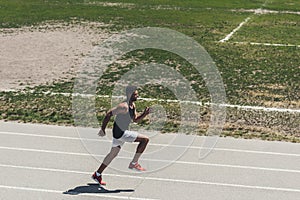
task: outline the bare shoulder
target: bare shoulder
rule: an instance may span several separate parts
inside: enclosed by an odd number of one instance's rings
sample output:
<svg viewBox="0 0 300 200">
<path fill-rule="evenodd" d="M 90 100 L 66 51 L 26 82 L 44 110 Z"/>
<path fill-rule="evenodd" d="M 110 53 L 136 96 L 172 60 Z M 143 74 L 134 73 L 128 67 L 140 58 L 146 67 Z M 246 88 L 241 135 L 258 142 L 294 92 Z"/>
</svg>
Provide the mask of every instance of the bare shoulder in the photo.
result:
<svg viewBox="0 0 300 200">
<path fill-rule="evenodd" d="M 114 116 L 115 115 L 125 113 L 128 111 L 128 106 L 126 102 L 123 102 L 119 104 L 114 108 L 113 108 L 112 112 Z"/>
<path fill-rule="evenodd" d="M 117 108 L 120 109 L 128 109 L 128 104 L 125 102 L 121 102 L 123 103 L 118 104 Z"/>
</svg>

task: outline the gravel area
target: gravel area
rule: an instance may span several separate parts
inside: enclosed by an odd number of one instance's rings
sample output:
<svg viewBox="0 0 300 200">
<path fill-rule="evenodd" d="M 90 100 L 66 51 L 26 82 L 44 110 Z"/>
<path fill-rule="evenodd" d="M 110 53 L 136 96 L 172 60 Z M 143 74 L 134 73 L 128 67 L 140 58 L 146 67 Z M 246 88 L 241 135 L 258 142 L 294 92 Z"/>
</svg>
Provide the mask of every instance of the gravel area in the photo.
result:
<svg viewBox="0 0 300 200">
<path fill-rule="evenodd" d="M 74 22 L 69 23 L 57 22 L 48 22 L 37 26 L 8 29 L 0 29 L 0 91 L 9 90 L 21 89 L 27 86 L 32 86 L 49 83 L 57 80 L 66 79 L 73 77 L 77 67 L 84 61 L 84 57 L 92 50 L 94 46 L 100 43 L 110 35 L 106 29 L 107 25 L 99 23 L 83 22 Z"/>
</svg>

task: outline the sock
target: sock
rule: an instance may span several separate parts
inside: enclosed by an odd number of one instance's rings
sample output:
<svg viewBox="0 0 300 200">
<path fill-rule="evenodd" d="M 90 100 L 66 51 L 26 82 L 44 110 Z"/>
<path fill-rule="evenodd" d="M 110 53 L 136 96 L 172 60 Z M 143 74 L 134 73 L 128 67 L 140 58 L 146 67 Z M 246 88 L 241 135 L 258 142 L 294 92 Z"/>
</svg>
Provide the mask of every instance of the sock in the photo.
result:
<svg viewBox="0 0 300 200">
<path fill-rule="evenodd" d="M 101 176 L 101 174 L 97 172 L 96 171 L 96 176 L 99 176 L 97 177 Z"/>
<path fill-rule="evenodd" d="M 131 164 L 135 165 L 137 163 L 135 162 L 131 162 Z"/>
</svg>

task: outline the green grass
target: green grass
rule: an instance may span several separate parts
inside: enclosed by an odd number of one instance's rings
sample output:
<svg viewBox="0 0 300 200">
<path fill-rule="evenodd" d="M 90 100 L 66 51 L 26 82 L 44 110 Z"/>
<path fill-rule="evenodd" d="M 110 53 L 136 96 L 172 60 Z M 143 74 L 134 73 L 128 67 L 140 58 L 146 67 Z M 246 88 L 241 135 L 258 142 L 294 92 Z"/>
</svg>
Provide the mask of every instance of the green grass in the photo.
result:
<svg viewBox="0 0 300 200">
<path fill-rule="evenodd" d="M 266 6 L 264 7 L 268 9 L 281 10 L 281 11 L 284 10 L 298 11 L 299 13 L 300 7 L 300 2 L 297 0 L 283 0 L 285 1 L 279 0 L 271 0 L 273 1 L 268 0 Z"/>
<path fill-rule="evenodd" d="M 183 1 L 179 0 L 157 0 L 153 1 L 141 0 L 138 1 L 134 0 L 113 0 L 101 1 L 89 0 L 88 2 L 111 2 L 120 3 L 118 2 L 134 4 L 134 6 L 131 7 L 154 8 L 159 6 L 161 9 L 165 9 L 174 7 L 180 9 L 188 9 L 190 10 L 205 9 L 209 8 L 214 9 L 241 9 L 239 8 L 248 9 L 254 9 L 259 8 L 283 10 L 299 10 L 300 6 L 299 1 L 295 0 L 290 0 L 282 2 L 281 0 L 274 0 L 271 2 L 268 0 L 223 0 L 222 1 L 218 0 L 187 0 Z M 263 7 L 264 2 L 267 4 Z"/>
<path fill-rule="evenodd" d="M 285 47 L 257 46 L 246 44 L 232 44 L 231 41 L 244 42 L 278 43 L 299 45 L 300 37 L 300 15 L 288 14 L 276 14 L 256 15 L 246 12 L 233 12 L 232 9 L 255 9 L 259 8 L 285 11 L 283 10 L 300 11 L 300 4 L 299 0 L 288 0 L 283 2 L 279 0 L 268 1 L 264 6 L 265 0 L 165 0 L 150 1 L 146 0 L 123 0 L 121 6 L 116 5 L 106 6 L 103 2 L 121 2 L 114 0 L 109 1 L 85 0 L 0 0 L 0 28 L 9 28 L 36 25 L 49 21 L 62 21 L 72 24 L 81 20 L 102 22 L 108 24 L 109 31 L 119 31 L 139 27 L 162 27 L 174 29 L 191 37 L 203 45 L 215 62 L 222 76 L 229 104 L 299 108 L 300 88 L 299 80 L 300 74 L 300 52 L 298 47 Z M 0 119 L 43 123 L 75 125 L 72 114 L 72 101 L 71 96 L 42 94 L 44 92 L 63 93 L 73 93 L 74 79 L 67 81 L 57 81 L 53 83 L 32 88 L 33 92 L 26 90 L 22 92 L 0 92 Z M 229 126 L 225 127 L 223 135 L 230 135 L 235 137 L 272 139 L 299 142 L 299 115 L 272 113 L 260 113 L 239 111 L 232 109 L 227 110 Z M 111 94 L 115 83 L 121 76 L 139 64 L 153 62 L 166 64 L 177 70 L 190 81 L 200 100 L 205 102 L 210 101 L 210 97 L 202 77 L 197 75 L 197 71 L 188 63 L 176 55 L 158 50 L 148 49 L 141 51 L 135 51 L 123 56 L 122 60 L 130 60 L 129 65 L 123 66 L 115 63 L 110 66 L 98 83 L 97 94 L 104 95 Z M 178 128 L 178 104 L 162 104 L 167 111 L 168 119 L 161 131 L 166 132 L 176 132 Z M 145 97 L 167 99 L 175 99 L 174 95 L 164 87 L 149 85 L 141 88 L 140 96 Z M 96 106 L 98 121 L 102 120 L 106 111 L 110 108 L 110 99 L 102 98 L 97 98 Z M 217 43 L 222 39 L 250 15 L 252 19 L 238 31 L 228 43 Z M 211 113 L 205 108 L 201 115 L 203 123 L 199 129 L 194 131 L 200 134 L 205 134 Z M 140 107 L 152 105 L 156 102 L 139 102 Z M 150 122 L 144 120 L 144 125 Z M 237 125 L 237 121 L 244 121 Z M 272 119 L 270 123 L 267 119 Z"/>
<path fill-rule="evenodd" d="M 21 122 L 66 125 L 75 125 L 72 108 L 72 97 L 63 95 L 53 95 L 26 91 L 28 92 L 0 92 L 0 119 L 5 120 L 16 120 Z M 227 109 L 227 121 L 223 129 L 221 136 L 227 136 L 250 139 L 257 138 L 268 140 L 286 141 L 300 143 L 299 133 L 296 135 L 300 121 L 300 114 L 279 113 L 275 112 L 267 113 L 259 112 L 243 111 L 236 109 Z M 140 114 L 146 106 L 160 105 L 165 109 L 167 120 L 162 122 L 162 126 L 149 127 L 149 119 L 145 119 L 140 125 L 133 125 L 132 128 L 144 128 L 152 130 L 158 129 L 161 133 L 170 132 L 178 132 L 180 124 L 193 127 L 194 129 L 195 125 L 190 125 L 188 121 L 182 121 L 180 117 L 180 105 L 177 103 L 172 103 L 153 101 L 143 101 L 141 100 L 137 102 L 137 110 Z M 111 107 L 111 98 L 96 97 L 95 113 L 88 113 L 83 109 L 80 114 L 83 116 L 76 124 L 77 125 L 93 127 L 99 127 L 107 110 Z M 209 107 L 202 107 L 200 111 L 200 126 L 192 131 L 193 134 L 206 135 L 210 118 L 210 111 Z M 99 122 L 98 124 L 94 124 L 88 119 L 95 114 Z M 112 129 L 112 120 L 107 126 Z M 192 133 L 188 130 L 187 134 Z"/>
<path fill-rule="evenodd" d="M 11 120 L 17 120 L 25 122 L 53 124 L 71 124 L 73 120 L 72 119 L 72 114 L 70 104 L 70 97 L 66 97 L 62 95 L 48 95 L 36 92 L 32 93 L 26 92 L 1 92 L 0 103 L 1 104 L 0 119 Z"/>
<path fill-rule="evenodd" d="M 96 6 L 92 4 L 83 4 L 84 1 L 54 1 L 49 1 L 46 3 L 43 1 L 36 0 L 34 1 L 5 1 L 0 1 L 0 7 L 4 3 L 3 12 L 0 13 L 0 27 L 18 27 L 26 25 L 38 24 L 47 20 L 56 20 L 71 21 L 74 17 L 78 19 L 94 21 L 99 21 L 110 24 L 110 30 L 122 30 L 132 28 L 149 26 L 156 27 L 165 27 L 174 29 L 184 33 L 190 36 L 193 36 L 203 41 L 209 40 L 211 41 L 220 39 L 225 36 L 226 32 L 230 32 L 234 27 L 249 14 L 233 13 L 229 11 L 220 12 L 219 10 L 193 10 L 189 11 L 183 10 L 156 10 L 137 7 L 133 9 L 114 7 Z M 140 6 L 145 6 L 145 4 L 141 4 Z"/>
<path fill-rule="evenodd" d="M 288 14 L 270 14 L 266 15 L 260 15 L 252 17 L 249 23 L 242 28 L 237 35 L 232 38 L 233 41 L 244 41 L 264 43 L 287 44 L 300 45 L 300 15 Z"/>
<path fill-rule="evenodd" d="M 232 44 L 224 44 L 218 44 L 217 47 L 208 47 L 208 50 L 215 61 L 216 61 L 220 71 L 221 71 L 223 80 L 226 86 L 227 97 L 228 97 L 230 103 L 244 104 L 249 105 L 260 105 L 265 106 L 264 101 L 285 102 L 299 101 L 299 93 L 300 89 L 299 78 L 300 74 L 299 65 L 299 60 L 300 52 L 298 48 L 275 47 Z M 265 96 L 252 97 L 249 93 L 264 93 L 267 95 Z M 278 96 L 279 94 L 283 98 L 275 99 L 270 96 Z"/>
</svg>

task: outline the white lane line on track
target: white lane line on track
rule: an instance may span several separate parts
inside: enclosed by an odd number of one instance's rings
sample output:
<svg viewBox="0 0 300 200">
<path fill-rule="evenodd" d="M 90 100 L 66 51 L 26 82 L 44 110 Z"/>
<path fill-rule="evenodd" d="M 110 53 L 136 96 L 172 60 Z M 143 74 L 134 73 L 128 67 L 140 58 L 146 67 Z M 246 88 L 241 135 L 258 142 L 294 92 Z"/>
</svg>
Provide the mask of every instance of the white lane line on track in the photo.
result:
<svg viewBox="0 0 300 200">
<path fill-rule="evenodd" d="M 64 194 L 65 191 L 54 190 L 48 189 L 35 188 L 25 187 L 10 186 L 4 185 L 0 185 L 0 188 L 7 189 L 21 190 L 28 191 L 40 192 L 53 193 Z M 89 193 L 80 193 L 77 195 L 84 196 L 88 196 L 109 198 L 118 199 L 124 199 L 131 200 L 129 199 L 136 200 L 156 200 L 158 199 L 140 198 L 128 196 L 116 196 L 103 194 Z M 68 194 L 67 192 L 66 194 Z"/>
<path fill-rule="evenodd" d="M 21 136 L 38 137 L 51 138 L 56 139 L 75 140 L 91 141 L 98 142 L 107 142 L 111 143 L 111 140 L 95 139 L 84 138 L 72 137 L 61 136 L 33 134 L 27 133 L 7 132 L 0 131 L 0 136 L 1 134 L 14 135 Z M 281 156 L 289 156 L 300 157 L 300 154 L 285 153 L 277 152 L 258 151 L 254 150 L 246 150 L 236 149 L 218 148 L 216 147 L 212 150 L 217 151 L 224 151 L 237 152 L 244 153 L 263 154 Z M 196 146 L 190 146 L 188 147 L 180 145 L 165 144 L 149 143 L 150 146 L 154 146 L 169 147 L 182 148 L 199 149 L 207 149 L 209 148 L 205 148 Z"/>
<path fill-rule="evenodd" d="M 242 23 L 241 22 L 237 28 L 236 28 L 223 39 L 218 42 L 225 42 L 229 40 L 233 35 L 234 33 L 238 31 L 241 27 L 251 19 L 249 16 L 248 18 L 246 18 Z"/>
<path fill-rule="evenodd" d="M 275 187 L 259 186 L 244 185 L 240 184 L 222 183 L 215 182 L 197 181 L 187 180 L 173 179 L 154 177 L 145 177 L 137 176 L 125 175 L 109 174 L 105 174 L 105 176 L 109 176 L 125 178 L 141 179 L 146 180 L 156 181 L 173 182 L 183 183 L 190 184 L 199 184 L 206 185 L 223 186 L 228 187 L 243 188 L 250 189 L 269 190 L 273 191 L 290 192 L 295 192 L 300 193 L 300 189 L 290 188 L 279 188 Z M 32 167 L 24 166 L 6 165 L 0 164 L 0 167 L 24 169 L 33 170 L 47 171 L 56 172 L 69 173 L 86 174 L 90 175 L 92 173 L 90 172 L 85 172 L 70 170 L 58 169 L 46 168 Z"/>
<path fill-rule="evenodd" d="M 0 131 L 0 134 L 14 135 L 21 136 L 37 137 L 48 138 L 58 139 L 71 140 L 80 140 L 93 141 L 98 142 L 96 141 L 101 141 L 103 140 L 97 139 L 82 138 L 76 137 L 60 136 L 54 135 L 50 135 L 36 134 L 28 133 L 14 132 L 10 132 Z M 95 134 L 96 136 L 96 133 Z"/>
<path fill-rule="evenodd" d="M 271 171 L 289 173 L 300 173 L 300 170 L 285 169 L 277 168 L 258 167 L 250 166 L 235 165 L 223 164 L 212 163 L 196 162 L 180 161 L 153 159 L 151 159 L 143 158 L 144 161 L 159 162 L 166 162 L 172 164 L 176 164 L 206 166 L 217 167 L 232 168 L 241 169 L 252 170 Z M 40 150 L 37 149 L 19 148 L 6 147 L 0 146 L 0 149 L 10 150 L 17 151 L 25 151 L 43 153 L 60 154 L 67 155 L 82 156 L 86 156 L 103 158 L 106 156 L 104 155 L 99 155 L 84 153 L 64 152 L 60 151 Z M 123 159 L 130 160 L 133 158 L 129 157 L 118 156 L 119 159 Z"/>
</svg>

